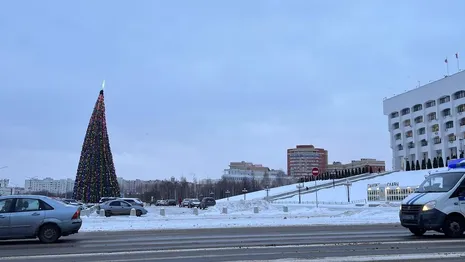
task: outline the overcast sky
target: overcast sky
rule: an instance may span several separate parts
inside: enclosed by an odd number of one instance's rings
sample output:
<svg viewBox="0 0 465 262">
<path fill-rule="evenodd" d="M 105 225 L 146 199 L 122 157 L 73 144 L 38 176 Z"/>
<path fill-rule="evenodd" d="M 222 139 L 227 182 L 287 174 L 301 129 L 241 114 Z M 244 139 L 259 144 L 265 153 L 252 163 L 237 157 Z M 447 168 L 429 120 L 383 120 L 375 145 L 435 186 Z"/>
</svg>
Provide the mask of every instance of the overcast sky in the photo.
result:
<svg viewBox="0 0 465 262">
<path fill-rule="evenodd" d="M 75 178 L 81 148 L 87 126 L 102 80 L 106 79 L 105 94 L 108 126 L 117 175 L 129 179 L 160 179 L 184 175 L 191 180 L 194 173 L 199 178 L 219 178 L 230 161 L 250 161 L 278 169 L 286 169 L 286 149 L 299 144 L 311 144 L 329 150 L 329 161 L 348 161 L 367 157 L 385 160 L 390 169 L 391 157 L 387 119 L 382 112 L 382 99 L 415 87 L 419 80 L 424 84 L 445 74 L 444 57 L 449 57 L 451 74 L 456 70 L 454 53 L 465 52 L 465 1 L 276 1 L 120 1 L 4 1 L 0 5 L 0 166 L 8 165 L 7 169 L 0 169 L 0 177 L 11 179 L 13 183 L 23 187 L 26 177 Z"/>
</svg>

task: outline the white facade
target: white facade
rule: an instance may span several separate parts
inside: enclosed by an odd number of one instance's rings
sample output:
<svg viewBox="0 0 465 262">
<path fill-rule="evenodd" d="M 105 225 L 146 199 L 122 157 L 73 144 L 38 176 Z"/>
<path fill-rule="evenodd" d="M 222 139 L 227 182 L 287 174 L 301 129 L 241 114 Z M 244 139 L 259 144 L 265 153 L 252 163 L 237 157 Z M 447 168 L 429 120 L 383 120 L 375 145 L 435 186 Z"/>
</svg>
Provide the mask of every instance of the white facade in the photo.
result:
<svg viewBox="0 0 465 262">
<path fill-rule="evenodd" d="M 64 194 L 68 192 L 72 192 L 74 187 L 74 179 L 63 179 L 55 180 L 51 178 L 46 178 L 44 179 L 29 179 L 25 180 L 25 190 L 29 192 L 37 192 L 46 191 L 55 194 Z"/>
<path fill-rule="evenodd" d="M 448 157 L 455 158 L 459 156 L 463 149 L 463 140 L 465 132 L 465 72 L 461 72 L 385 100 L 383 104 L 384 115 L 388 116 L 388 129 L 390 133 L 390 142 L 392 150 L 393 160 L 393 169 L 398 170 L 402 168 L 406 160 L 411 161 L 426 159 L 430 158 L 432 162 L 434 157 L 442 156 L 444 162 Z"/>
<path fill-rule="evenodd" d="M 255 164 L 248 162 L 243 161 L 241 162 L 230 162 L 230 169 L 225 169 L 224 172 L 223 177 L 229 180 L 238 181 L 243 181 L 244 178 L 251 180 L 255 180 L 260 181 L 264 179 L 266 174 L 268 174 L 268 178 L 271 180 L 277 179 L 278 175 L 282 175 L 284 178 L 284 172 L 280 170 L 274 170 L 263 166 L 259 164 Z"/>
<path fill-rule="evenodd" d="M 0 188 L 3 188 L 8 187 L 9 183 L 9 179 L 0 179 Z"/>
</svg>

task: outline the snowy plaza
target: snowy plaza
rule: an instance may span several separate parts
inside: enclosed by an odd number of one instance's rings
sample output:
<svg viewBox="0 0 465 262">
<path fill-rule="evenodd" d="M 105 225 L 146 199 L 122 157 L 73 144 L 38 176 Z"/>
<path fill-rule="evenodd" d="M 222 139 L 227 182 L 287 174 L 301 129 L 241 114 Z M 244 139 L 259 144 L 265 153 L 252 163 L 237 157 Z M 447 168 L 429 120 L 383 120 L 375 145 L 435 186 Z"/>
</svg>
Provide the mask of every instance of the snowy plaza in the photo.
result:
<svg viewBox="0 0 465 262">
<path fill-rule="evenodd" d="M 99 216 L 96 212 L 86 215 L 82 214 L 83 224 L 81 231 L 114 231 L 155 229 L 159 230 L 178 229 L 211 228 L 238 227 L 264 227 L 310 225 L 349 225 L 399 223 L 399 201 L 395 202 L 382 201 L 374 202 L 367 201 L 367 186 L 371 184 L 395 182 L 404 185 L 416 186 L 422 182 L 426 174 L 444 169 L 436 169 L 434 170 L 427 170 L 403 172 L 396 172 L 381 176 L 356 182 L 351 187 L 350 196 L 357 204 L 347 202 L 347 192 L 345 186 L 336 186 L 332 188 L 323 189 L 318 191 L 319 204 L 316 208 L 316 198 L 315 193 L 301 194 L 301 204 L 298 203 L 298 196 L 292 196 L 288 198 L 274 201 L 266 201 L 267 191 L 259 191 L 247 194 L 245 202 L 242 195 L 218 200 L 217 205 L 206 210 L 197 210 L 198 214 L 194 214 L 194 209 L 174 207 L 160 207 L 150 206 L 146 207 L 149 213 L 141 217 L 119 216 L 109 217 Z M 272 189 L 268 192 L 269 196 L 295 191 L 296 184 Z M 164 215 L 161 215 L 160 209 L 164 209 Z M 307 186 L 312 186 L 314 182 L 309 182 Z"/>
</svg>

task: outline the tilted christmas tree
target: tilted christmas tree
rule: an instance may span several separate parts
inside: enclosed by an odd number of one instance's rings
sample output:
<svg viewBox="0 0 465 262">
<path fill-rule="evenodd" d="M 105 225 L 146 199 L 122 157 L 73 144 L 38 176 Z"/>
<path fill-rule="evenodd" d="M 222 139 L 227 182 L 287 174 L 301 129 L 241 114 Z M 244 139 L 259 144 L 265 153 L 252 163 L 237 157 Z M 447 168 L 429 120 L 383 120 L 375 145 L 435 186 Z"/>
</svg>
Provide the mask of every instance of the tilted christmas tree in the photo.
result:
<svg viewBox="0 0 465 262">
<path fill-rule="evenodd" d="M 103 85 L 92 113 L 83 144 L 74 187 L 73 198 L 88 203 L 98 203 L 101 197 L 120 197 L 120 190 L 114 166 L 106 124 L 105 109 Z"/>
</svg>

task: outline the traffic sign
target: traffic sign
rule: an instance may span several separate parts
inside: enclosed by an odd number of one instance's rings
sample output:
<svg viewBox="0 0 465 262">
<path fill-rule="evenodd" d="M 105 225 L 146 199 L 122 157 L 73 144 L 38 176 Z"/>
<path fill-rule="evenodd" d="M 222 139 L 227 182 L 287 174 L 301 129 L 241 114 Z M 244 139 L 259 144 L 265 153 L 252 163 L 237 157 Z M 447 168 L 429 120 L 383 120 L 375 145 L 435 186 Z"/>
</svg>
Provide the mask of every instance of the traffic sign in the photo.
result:
<svg viewBox="0 0 465 262">
<path fill-rule="evenodd" d="M 312 169 L 312 175 L 315 177 L 319 175 L 319 169 L 315 167 L 315 168 Z"/>
</svg>

